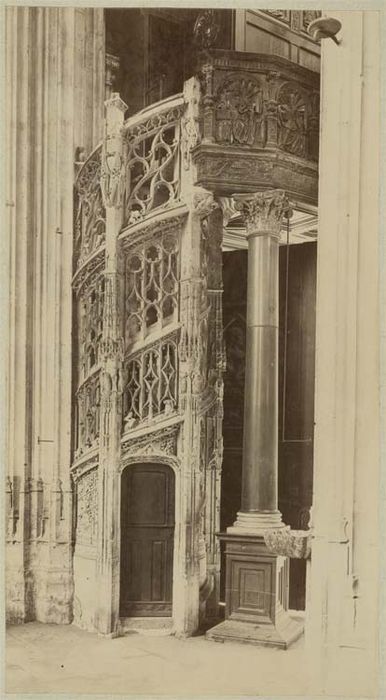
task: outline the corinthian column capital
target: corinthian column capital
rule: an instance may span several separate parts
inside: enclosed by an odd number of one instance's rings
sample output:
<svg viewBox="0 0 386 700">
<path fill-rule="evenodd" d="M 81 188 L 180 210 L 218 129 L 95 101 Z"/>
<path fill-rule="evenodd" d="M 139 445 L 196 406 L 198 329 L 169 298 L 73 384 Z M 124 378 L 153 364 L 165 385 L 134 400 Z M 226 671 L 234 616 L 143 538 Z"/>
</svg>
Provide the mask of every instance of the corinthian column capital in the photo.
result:
<svg viewBox="0 0 386 700">
<path fill-rule="evenodd" d="M 288 198 L 286 196 L 284 191 L 276 189 L 250 194 L 238 194 L 234 195 L 235 208 L 242 213 L 246 226 L 247 237 L 254 236 L 269 235 L 279 239 L 282 223 L 283 216 L 290 217 L 292 213 Z"/>
</svg>

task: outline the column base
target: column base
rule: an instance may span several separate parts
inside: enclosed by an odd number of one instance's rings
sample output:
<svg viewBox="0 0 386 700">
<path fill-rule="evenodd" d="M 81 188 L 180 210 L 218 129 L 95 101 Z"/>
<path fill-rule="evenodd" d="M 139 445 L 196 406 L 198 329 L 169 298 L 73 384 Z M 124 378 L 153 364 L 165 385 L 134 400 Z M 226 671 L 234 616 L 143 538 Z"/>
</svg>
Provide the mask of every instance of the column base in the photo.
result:
<svg viewBox="0 0 386 700">
<path fill-rule="evenodd" d="M 226 598 L 225 621 L 209 630 L 206 634 L 207 639 L 220 642 L 231 641 L 285 649 L 303 634 L 303 625 L 289 616 L 288 608 L 289 559 L 269 552 L 265 544 L 263 536 L 229 532 L 220 536 L 226 546 Z"/>
<path fill-rule="evenodd" d="M 232 526 L 227 528 L 227 533 L 229 534 L 242 535 L 263 536 L 265 531 L 271 529 L 278 529 L 286 526 L 282 521 L 282 514 L 278 509 L 277 511 L 255 512 L 243 512 L 241 511 L 237 513 L 237 519 Z"/>
<path fill-rule="evenodd" d="M 206 638 L 209 640 L 223 643 L 227 641 L 253 645 L 286 649 L 303 634 L 303 626 L 289 616 L 286 612 L 282 625 L 276 626 L 272 624 L 262 625 L 256 625 L 250 622 L 245 622 L 229 619 L 224 621 L 206 633 Z"/>
</svg>

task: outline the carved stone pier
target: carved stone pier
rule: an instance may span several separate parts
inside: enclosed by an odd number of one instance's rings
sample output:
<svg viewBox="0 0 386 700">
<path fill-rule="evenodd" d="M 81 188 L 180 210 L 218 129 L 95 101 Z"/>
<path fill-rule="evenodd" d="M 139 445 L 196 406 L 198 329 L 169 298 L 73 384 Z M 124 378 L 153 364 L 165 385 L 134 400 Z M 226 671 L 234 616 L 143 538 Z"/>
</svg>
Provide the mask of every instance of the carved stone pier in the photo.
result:
<svg viewBox="0 0 386 700">
<path fill-rule="evenodd" d="M 226 547 L 226 620 L 208 632 L 209 638 L 220 641 L 233 640 L 286 648 L 303 630 L 288 617 L 288 559 L 269 552 L 264 541 L 264 532 L 284 527 L 277 504 L 278 450 L 278 253 L 280 231 L 283 217 L 290 215 L 290 206 L 283 190 L 270 190 L 262 193 L 236 196 L 236 208 L 242 212 L 245 220 L 248 244 L 247 328 L 242 480 L 242 496 L 241 509 L 234 524 L 222 537 Z"/>
</svg>

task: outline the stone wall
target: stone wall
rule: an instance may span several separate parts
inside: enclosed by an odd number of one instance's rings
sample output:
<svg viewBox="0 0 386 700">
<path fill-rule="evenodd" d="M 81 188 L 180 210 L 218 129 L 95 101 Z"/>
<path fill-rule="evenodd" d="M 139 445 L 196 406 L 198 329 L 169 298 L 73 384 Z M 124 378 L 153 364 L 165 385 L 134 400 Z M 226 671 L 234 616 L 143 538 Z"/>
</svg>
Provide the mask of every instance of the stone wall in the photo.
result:
<svg viewBox="0 0 386 700">
<path fill-rule="evenodd" d="M 104 37 L 103 10 L 12 7 L 6 9 L 6 131 L 8 182 L 7 198 L 10 268 L 10 293 L 8 399 L 9 403 L 7 505 L 7 611 L 9 622 L 19 622 L 35 619 L 45 622 L 69 622 L 72 618 L 72 488 L 70 479 L 71 413 L 72 322 L 71 297 L 73 230 L 73 190 L 75 153 L 88 148 L 101 138 L 104 90 Z"/>
</svg>

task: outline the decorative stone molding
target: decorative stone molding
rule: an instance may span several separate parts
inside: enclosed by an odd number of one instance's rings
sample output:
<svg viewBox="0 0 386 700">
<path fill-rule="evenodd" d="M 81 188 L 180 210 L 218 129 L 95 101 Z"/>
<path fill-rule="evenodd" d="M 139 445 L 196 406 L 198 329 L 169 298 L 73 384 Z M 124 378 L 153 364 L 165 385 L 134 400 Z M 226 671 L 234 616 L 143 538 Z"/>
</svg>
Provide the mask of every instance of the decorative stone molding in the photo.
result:
<svg viewBox="0 0 386 700">
<path fill-rule="evenodd" d="M 74 462 L 71 468 L 71 475 L 74 481 L 75 482 L 88 472 L 98 467 L 99 459 L 99 453 L 94 449 L 91 454 L 85 454 L 80 457 L 76 462 Z"/>
<path fill-rule="evenodd" d="M 269 551 L 274 554 L 299 559 L 308 559 L 311 553 L 312 530 L 293 530 L 288 526 L 282 528 L 267 530 L 264 534 L 264 540 Z"/>
<path fill-rule="evenodd" d="M 241 212 L 245 220 L 247 237 L 259 235 L 272 235 L 279 240 L 281 231 L 283 216 L 290 217 L 292 212 L 289 201 L 284 191 L 278 190 L 269 190 L 271 191 L 260 192 L 253 195 L 234 195 L 234 205 L 236 210 Z"/>
<path fill-rule="evenodd" d="M 123 249 L 127 251 L 141 243 L 151 240 L 156 233 L 161 234 L 165 232 L 180 232 L 183 222 L 189 211 L 187 206 L 178 202 L 174 206 L 164 210 L 155 212 L 149 216 L 128 227 L 124 227 L 120 235 L 120 241 Z"/>
<path fill-rule="evenodd" d="M 81 265 L 73 276 L 72 285 L 77 296 L 88 291 L 90 286 L 94 285 L 96 280 L 102 273 L 105 261 L 105 246 L 103 245 L 97 250 Z"/>
<path fill-rule="evenodd" d="M 177 425 L 150 432 L 146 435 L 132 439 L 124 439 L 122 446 L 122 455 L 123 459 L 130 454 L 139 454 L 143 455 L 162 454 L 173 456 L 177 455 L 177 439 L 180 427 Z"/>
</svg>

